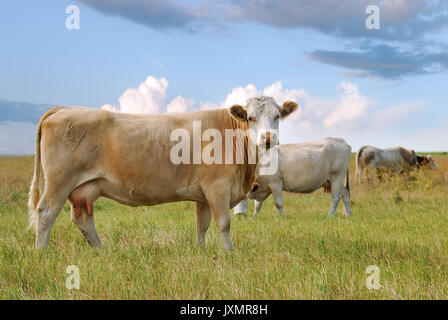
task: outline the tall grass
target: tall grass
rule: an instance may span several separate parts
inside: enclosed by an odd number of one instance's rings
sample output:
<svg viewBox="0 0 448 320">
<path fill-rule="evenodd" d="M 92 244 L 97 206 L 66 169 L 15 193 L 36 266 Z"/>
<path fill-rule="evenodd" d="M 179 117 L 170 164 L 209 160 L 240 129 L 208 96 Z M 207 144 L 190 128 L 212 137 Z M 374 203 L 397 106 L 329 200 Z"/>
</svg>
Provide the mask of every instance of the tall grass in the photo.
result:
<svg viewBox="0 0 448 320">
<path fill-rule="evenodd" d="M 334 218 L 327 218 L 331 197 L 319 191 L 309 195 L 302 195 L 286 193 L 284 197 L 285 217 L 280 219 L 271 198 L 267 200 L 259 216 L 233 216 L 231 231 L 236 250 L 232 253 L 224 252 L 213 222 L 207 234 L 207 246 L 205 250 L 196 245 L 194 203 L 186 202 L 147 207 L 130 208 L 106 199 L 100 199 L 95 205 L 95 220 L 105 248 L 98 250 L 90 248 L 69 217 L 68 204 L 61 212 L 52 230 L 48 251 L 38 251 L 33 248 L 34 238 L 32 231 L 27 231 L 27 194 L 32 175 L 32 157 L 0 157 L 0 298 L 5 299 L 409 299 L 448 299 L 448 156 L 435 156 L 439 169 L 411 173 L 409 178 L 396 177 L 385 179 L 382 184 L 372 187 L 357 185 L 352 176 L 352 203 L 353 217 L 348 219 L 343 216 L 341 204 Z M 366 286 L 366 268 L 370 265 L 379 266 L 381 289 L 369 291 Z M 68 265 L 77 265 L 80 271 L 80 290 L 68 290 L 65 285 L 68 276 L 65 272 Z"/>
</svg>

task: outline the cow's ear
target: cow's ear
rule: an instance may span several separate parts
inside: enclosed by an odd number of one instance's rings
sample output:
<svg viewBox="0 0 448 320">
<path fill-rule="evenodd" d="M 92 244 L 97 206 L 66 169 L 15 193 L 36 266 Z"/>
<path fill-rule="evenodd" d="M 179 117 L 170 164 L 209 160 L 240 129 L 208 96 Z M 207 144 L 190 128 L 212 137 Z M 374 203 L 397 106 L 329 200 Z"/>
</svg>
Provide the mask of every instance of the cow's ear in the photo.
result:
<svg viewBox="0 0 448 320">
<path fill-rule="evenodd" d="M 247 119 L 247 113 L 245 109 L 245 108 L 240 105 L 234 105 L 230 108 L 230 112 L 233 117 L 238 120 L 242 121 L 246 121 Z"/>
<path fill-rule="evenodd" d="M 281 120 L 285 118 L 298 109 L 298 105 L 296 102 L 290 101 L 285 101 L 282 106 L 279 108 L 281 116 Z"/>
</svg>

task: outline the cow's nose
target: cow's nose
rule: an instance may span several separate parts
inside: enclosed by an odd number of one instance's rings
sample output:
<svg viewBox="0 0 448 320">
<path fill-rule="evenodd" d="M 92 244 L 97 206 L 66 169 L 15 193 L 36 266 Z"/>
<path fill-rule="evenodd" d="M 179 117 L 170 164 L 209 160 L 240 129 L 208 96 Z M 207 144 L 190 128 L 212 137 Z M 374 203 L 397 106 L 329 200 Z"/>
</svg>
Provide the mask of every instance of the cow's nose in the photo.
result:
<svg viewBox="0 0 448 320">
<path fill-rule="evenodd" d="M 262 134 L 261 137 L 263 145 L 264 145 L 268 148 L 275 145 L 276 143 L 276 136 L 274 133 L 270 132 L 266 132 Z"/>
</svg>

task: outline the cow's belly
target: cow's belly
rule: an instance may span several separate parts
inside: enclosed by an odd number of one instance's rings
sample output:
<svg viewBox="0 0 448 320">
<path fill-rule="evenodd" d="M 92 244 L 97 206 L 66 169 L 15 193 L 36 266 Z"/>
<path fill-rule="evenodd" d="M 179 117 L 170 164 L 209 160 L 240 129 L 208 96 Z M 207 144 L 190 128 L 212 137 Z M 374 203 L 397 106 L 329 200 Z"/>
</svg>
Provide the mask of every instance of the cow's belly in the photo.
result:
<svg viewBox="0 0 448 320">
<path fill-rule="evenodd" d="M 98 197 L 105 197 L 119 202 L 123 204 L 131 206 L 152 205 L 160 204 L 164 203 L 188 200 L 195 201 L 205 201 L 200 187 L 196 185 L 192 185 L 179 188 L 165 188 L 161 189 L 155 187 L 137 188 L 115 181 L 111 181 L 105 178 L 91 181 L 81 185 L 72 192 L 69 198 L 73 203 L 85 201 L 92 204 Z"/>
<path fill-rule="evenodd" d="M 283 179 L 284 184 L 283 186 L 283 190 L 291 192 L 300 193 L 310 193 L 320 188 L 328 179 L 328 175 L 316 174 L 318 175 L 311 175 L 298 177 L 296 176 L 289 176 Z"/>
<path fill-rule="evenodd" d="M 386 151 L 382 153 L 382 155 L 381 159 L 377 165 L 378 168 L 383 169 L 399 169 L 403 166 L 403 162 L 402 159 L 400 155 L 392 152 Z"/>
<path fill-rule="evenodd" d="M 308 161 L 308 159 L 299 158 L 292 162 L 286 165 L 280 164 L 280 170 L 283 181 L 283 190 L 298 193 L 310 193 L 320 188 L 329 178 L 329 170 L 330 170 L 328 161 L 321 161 L 320 165 L 317 161 Z"/>
</svg>

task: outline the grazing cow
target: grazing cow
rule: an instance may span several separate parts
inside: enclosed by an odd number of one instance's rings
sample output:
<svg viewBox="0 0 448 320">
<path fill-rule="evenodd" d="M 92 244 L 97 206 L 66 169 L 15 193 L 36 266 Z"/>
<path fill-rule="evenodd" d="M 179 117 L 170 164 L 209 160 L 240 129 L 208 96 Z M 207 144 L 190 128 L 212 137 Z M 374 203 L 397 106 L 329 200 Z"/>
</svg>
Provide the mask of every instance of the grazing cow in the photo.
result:
<svg viewBox="0 0 448 320">
<path fill-rule="evenodd" d="M 255 187 L 247 197 L 255 200 L 255 216 L 259 213 L 261 209 L 263 201 L 272 193 L 274 198 L 274 202 L 281 216 L 283 212 L 282 190 L 297 193 L 310 193 L 322 187 L 327 191 L 331 192 L 332 200 L 329 216 L 333 215 L 341 198 L 344 204 L 346 216 L 351 216 L 350 199 L 349 168 L 351 153 L 351 147 L 343 139 L 333 138 L 326 138 L 319 141 L 290 144 L 279 145 L 278 172 L 273 175 L 260 175 L 257 168 L 255 183 Z M 247 211 L 247 199 L 238 204 L 234 211 L 236 213 L 243 213 Z M 346 178 L 346 186 L 344 186 L 344 178 Z"/>
<path fill-rule="evenodd" d="M 356 155 L 356 175 L 360 184 L 362 183 L 362 176 L 366 171 L 370 171 L 368 178 L 373 185 L 374 180 L 374 170 L 378 173 L 385 171 L 396 173 L 406 172 L 417 164 L 417 156 L 414 150 L 406 149 L 402 147 L 397 147 L 382 149 L 372 146 L 362 146 L 358 151 Z"/>
<path fill-rule="evenodd" d="M 233 158 L 242 147 L 244 160 L 248 160 L 248 151 L 251 147 L 257 150 L 269 150 L 268 135 L 271 141 L 278 140 L 277 133 L 279 122 L 298 108 L 295 102 L 285 102 L 280 108 L 271 97 L 248 98 L 246 107 L 235 105 L 227 109 L 197 111 L 183 114 L 141 115 L 118 113 L 82 107 L 55 107 L 46 112 L 41 118 L 37 128 L 35 165 L 29 200 L 30 224 L 36 231 L 36 248 L 47 247 L 50 231 L 57 216 L 67 199 L 71 202 L 71 218 L 91 245 L 100 248 L 101 242 L 94 224 L 93 205 L 96 199 L 103 196 L 131 206 L 150 205 L 179 201 L 196 201 L 197 242 L 205 244 L 205 234 L 209 226 L 212 214 L 217 225 L 225 249 L 233 249 L 230 233 L 230 208 L 243 199 L 251 189 L 255 176 L 256 162 L 245 161 L 234 163 Z M 219 138 L 236 131 L 241 133 L 231 135 L 230 162 L 218 160 L 208 164 L 200 161 L 206 149 L 212 142 L 205 144 L 213 136 L 213 143 L 218 142 Z M 44 193 L 40 199 L 39 184 L 41 165 L 45 181 Z M 208 154 L 224 154 L 229 149 L 219 145 Z M 179 150 L 185 162 L 173 163 L 173 156 L 179 156 Z M 175 149 L 182 142 L 188 144 L 187 148 Z M 257 135 L 246 135 L 251 129 Z M 189 147 L 190 142 L 194 145 L 191 151 Z M 195 138 L 198 134 L 199 123 L 199 141 Z M 200 130 L 205 130 L 203 136 Z"/>
<path fill-rule="evenodd" d="M 422 169 L 428 168 L 433 169 L 437 169 L 438 167 L 435 161 L 431 155 L 417 155 L 417 168 L 419 169 L 424 168 Z"/>
</svg>

